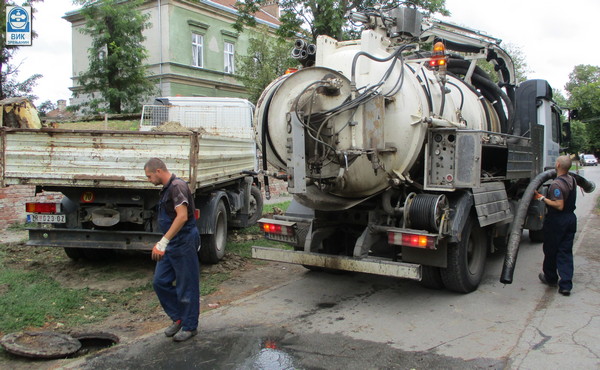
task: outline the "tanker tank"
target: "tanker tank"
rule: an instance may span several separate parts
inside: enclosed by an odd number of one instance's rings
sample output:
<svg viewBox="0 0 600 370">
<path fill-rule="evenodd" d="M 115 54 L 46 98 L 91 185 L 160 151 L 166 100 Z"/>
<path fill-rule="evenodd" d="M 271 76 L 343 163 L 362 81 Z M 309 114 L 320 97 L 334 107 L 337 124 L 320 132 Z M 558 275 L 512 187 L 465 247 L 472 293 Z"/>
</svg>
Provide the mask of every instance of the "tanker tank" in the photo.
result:
<svg viewBox="0 0 600 370">
<path fill-rule="evenodd" d="M 257 138 L 269 162 L 289 176 L 290 191 L 297 201 L 310 208 L 320 210 L 339 210 L 351 207 L 385 190 L 392 184 L 410 183 L 423 172 L 423 150 L 428 127 L 449 127 L 497 132 L 506 131 L 509 114 L 500 98 L 492 103 L 477 89 L 452 73 L 446 73 L 446 68 L 452 71 L 452 63 L 461 71 L 461 60 L 449 60 L 449 64 L 431 68 L 432 55 L 418 51 L 415 44 L 393 45 L 382 29 L 364 30 L 360 40 L 339 42 L 327 36 L 321 36 L 317 39 L 315 65 L 281 77 L 267 87 L 259 100 L 255 115 Z"/>
</svg>

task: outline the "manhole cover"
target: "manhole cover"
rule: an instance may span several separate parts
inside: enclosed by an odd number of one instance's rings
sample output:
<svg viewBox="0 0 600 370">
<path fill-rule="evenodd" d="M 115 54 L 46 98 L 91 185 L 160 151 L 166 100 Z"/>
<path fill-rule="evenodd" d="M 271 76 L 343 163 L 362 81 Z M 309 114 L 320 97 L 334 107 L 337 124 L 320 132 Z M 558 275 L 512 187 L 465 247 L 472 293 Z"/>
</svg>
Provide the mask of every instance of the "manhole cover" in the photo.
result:
<svg viewBox="0 0 600 370">
<path fill-rule="evenodd" d="M 0 341 L 0 344 L 9 352 L 18 355 L 33 358 L 43 358 L 48 359 L 65 357 L 77 351 L 82 346 L 80 341 L 66 334 L 53 332 L 18 332 L 5 335 Z"/>
</svg>

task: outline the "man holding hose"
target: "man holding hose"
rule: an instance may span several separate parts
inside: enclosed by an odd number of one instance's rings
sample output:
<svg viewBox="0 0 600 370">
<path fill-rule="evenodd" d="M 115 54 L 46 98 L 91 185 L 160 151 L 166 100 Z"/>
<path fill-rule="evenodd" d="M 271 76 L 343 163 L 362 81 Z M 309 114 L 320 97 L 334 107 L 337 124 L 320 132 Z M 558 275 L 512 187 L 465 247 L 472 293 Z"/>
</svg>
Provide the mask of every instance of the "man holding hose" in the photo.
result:
<svg viewBox="0 0 600 370">
<path fill-rule="evenodd" d="M 558 293 L 569 297 L 572 288 L 573 266 L 573 243 L 577 225 L 577 218 L 574 212 L 576 207 L 576 180 L 568 172 L 572 163 L 570 156 L 563 155 L 557 158 L 555 166 L 557 176 L 550 186 L 546 197 L 535 191 L 535 199 L 544 202 L 548 208 L 543 227 L 544 237 L 543 252 L 544 250 L 543 272 L 539 274 L 539 279 L 545 284 L 551 286 L 559 286 Z"/>
</svg>

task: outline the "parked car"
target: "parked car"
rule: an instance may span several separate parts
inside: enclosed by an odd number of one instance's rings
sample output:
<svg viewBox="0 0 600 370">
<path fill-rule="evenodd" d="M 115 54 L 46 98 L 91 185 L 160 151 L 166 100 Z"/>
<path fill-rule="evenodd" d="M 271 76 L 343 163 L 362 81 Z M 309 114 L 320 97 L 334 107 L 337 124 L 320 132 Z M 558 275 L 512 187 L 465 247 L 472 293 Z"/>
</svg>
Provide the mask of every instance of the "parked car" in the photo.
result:
<svg viewBox="0 0 600 370">
<path fill-rule="evenodd" d="M 596 166 L 598 165 L 598 161 L 595 155 L 589 154 L 584 154 L 583 156 L 582 154 L 580 161 L 582 166 L 592 166 L 590 165 Z"/>
</svg>

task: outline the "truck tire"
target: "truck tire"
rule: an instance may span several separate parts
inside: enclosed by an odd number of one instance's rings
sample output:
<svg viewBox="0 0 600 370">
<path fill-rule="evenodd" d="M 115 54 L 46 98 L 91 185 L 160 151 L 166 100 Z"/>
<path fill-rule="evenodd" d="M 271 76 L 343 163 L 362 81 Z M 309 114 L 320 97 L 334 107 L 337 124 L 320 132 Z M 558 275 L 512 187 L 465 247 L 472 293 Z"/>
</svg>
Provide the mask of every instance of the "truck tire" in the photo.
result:
<svg viewBox="0 0 600 370">
<path fill-rule="evenodd" d="M 485 268 L 488 248 L 487 247 L 487 239 L 485 233 L 473 216 L 469 216 L 462 232 L 461 242 L 448 244 L 447 268 L 441 270 L 442 279 L 444 284 L 449 290 L 460 293 L 469 293 L 476 290 L 482 279 Z"/>
<path fill-rule="evenodd" d="M 263 201 L 262 194 L 260 190 L 257 186 L 251 186 L 250 197 L 250 201 L 248 213 L 248 226 L 252 226 L 262 217 Z"/>
<path fill-rule="evenodd" d="M 536 243 L 543 243 L 544 241 L 544 237 L 543 230 L 529 230 L 529 238 L 531 242 Z"/>
<path fill-rule="evenodd" d="M 440 268 L 431 266 L 422 266 L 421 268 L 422 274 L 422 278 L 420 282 L 421 285 L 429 289 L 440 290 L 444 288 L 445 286 L 441 276 L 441 272 Z"/>
<path fill-rule="evenodd" d="M 85 257 L 82 248 L 69 248 L 65 247 L 64 250 L 67 256 L 71 259 L 75 261 L 82 259 Z"/>
<path fill-rule="evenodd" d="M 225 251 L 227 239 L 227 213 L 225 205 L 221 199 L 218 204 L 214 215 L 215 219 L 214 223 L 215 227 L 214 233 L 212 234 L 201 235 L 201 240 L 200 259 L 202 263 L 211 264 L 216 264 L 222 259 L 225 254 Z"/>
</svg>

